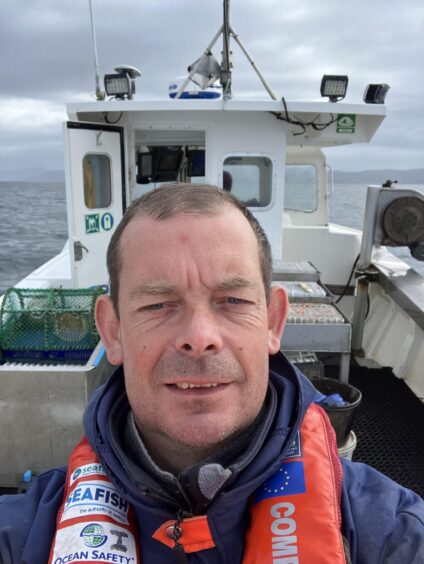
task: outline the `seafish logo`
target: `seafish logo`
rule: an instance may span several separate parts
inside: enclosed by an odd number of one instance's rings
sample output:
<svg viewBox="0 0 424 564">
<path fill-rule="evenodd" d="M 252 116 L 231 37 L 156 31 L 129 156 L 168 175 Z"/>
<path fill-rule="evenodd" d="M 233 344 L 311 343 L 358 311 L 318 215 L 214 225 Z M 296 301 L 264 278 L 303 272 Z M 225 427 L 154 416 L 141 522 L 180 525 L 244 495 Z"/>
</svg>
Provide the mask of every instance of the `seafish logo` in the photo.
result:
<svg viewBox="0 0 424 564">
<path fill-rule="evenodd" d="M 128 519 L 127 515 L 129 506 L 128 501 L 121 497 L 112 484 L 101 480 L 76 482 L 77 486 L 71 490 L 67 498 L 62 516 L 62 521 L 71 519 L 85 515 L 94 514 L 108 515 L 117 521 L 124 524 L 128 524 Z M 84 470 L 80 476 L 84 476 Z"/>
<path fill-rule="evenodd" d="M 71 480 L 71 485 L 80 477 L 84 477 L 96 475 L 106 475 L 103 466 L 99 463 L 93 463 L 87 464 L 76 468 L 72 475 Z"/>
<path fill-rule="evenodd" d="M 80 534 L 80 536 L 87 547 L 93 548 L 97 548 L 103 545 L 107 540 L 107 536 L 102 526 L 96 523 L 92 523 L 84 527 Z"/>
<path fill-rule="evenodd" d="M 77 479 L 81 474 L 82 472 L 81 468 L 77 468 L 73 474 L 72 479 L 73 481 Z"/>
</svg>

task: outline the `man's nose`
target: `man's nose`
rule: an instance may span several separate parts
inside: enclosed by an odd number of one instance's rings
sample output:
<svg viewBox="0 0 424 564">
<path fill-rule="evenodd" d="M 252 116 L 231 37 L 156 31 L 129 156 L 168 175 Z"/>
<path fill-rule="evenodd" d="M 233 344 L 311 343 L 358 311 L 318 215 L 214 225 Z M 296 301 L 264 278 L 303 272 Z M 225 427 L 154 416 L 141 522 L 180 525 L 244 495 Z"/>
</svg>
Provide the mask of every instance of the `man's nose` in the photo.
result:
<svg viewBox="0 0 424 564">
<path fill-rule="evenodd" d="M 179 333 L 176 342 L 176 347 L 178 351 L 193 357 L 200 357 L 206 354 L 213 354 L 222 350 L 223 344 L 221 328 L 214 312 L 208 307 L 203 306 L 194 308 L 186 314 L 186 318 L 179 329 Z"/>
</svg>

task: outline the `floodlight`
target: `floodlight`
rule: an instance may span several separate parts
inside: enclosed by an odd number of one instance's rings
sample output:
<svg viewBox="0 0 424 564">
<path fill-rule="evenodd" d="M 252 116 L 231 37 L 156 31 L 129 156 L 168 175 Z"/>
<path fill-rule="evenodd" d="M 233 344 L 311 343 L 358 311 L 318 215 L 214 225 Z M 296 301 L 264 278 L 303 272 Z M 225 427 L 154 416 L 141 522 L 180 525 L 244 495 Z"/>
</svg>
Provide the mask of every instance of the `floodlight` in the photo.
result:
<svg viewBox="0 0 424 564">
<path fill-rule="evenodd" d="M 370 104 L 384 104 L 386 96 L 390 87 L 390 86 L 384 83 L 382 84 L 370 84 L 366 87 L 363 99 L 365 103 Z"/>
<path fill-rule="evenodd" d="M 118 99 L 126 99 L 124 98 L 132 99 L 133 95 L 135 92 L 135 78 L 141 75 L 140 71 L 134 67 L 127 65 L 122 65 L 115 68 L 116 74 L 107 74 L 104 78 L 105 89 L 108 96 L 112 96 Z"/>
<path fill-rule="evenodd" d="M 324 75 L 322 79 L 320 91 L 322 97 L 328 97 L 331 102 L 336 102 L 343 99 L 346 94 L 348 83 L 348 75 Z"/>
<path fill-rule="evenodd" d="M 123 99 L 130 96 L 131 92 L 131 85 L 129 77 L 126 73 L 118 73 L 116 74 L 106 74 L 104 78 L 105 91 L 108 96 L 113 96 L 117 98 Z"/>
</svg>

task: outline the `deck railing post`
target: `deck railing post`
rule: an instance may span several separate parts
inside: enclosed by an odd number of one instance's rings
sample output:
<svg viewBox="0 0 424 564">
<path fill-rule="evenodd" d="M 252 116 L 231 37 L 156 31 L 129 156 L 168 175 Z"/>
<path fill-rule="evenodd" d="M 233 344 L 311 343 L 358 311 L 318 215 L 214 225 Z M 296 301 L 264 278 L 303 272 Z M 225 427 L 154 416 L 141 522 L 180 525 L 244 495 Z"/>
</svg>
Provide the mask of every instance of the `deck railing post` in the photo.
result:
<svg viewBox="0 0 424 564">
<path fill-rule="evenodd" d="M 356 271 L 357 281 L 355 302 L 352 325 L 352 341 L 351 346 L 353 354 L 363 355 L 362 345 L 365 322 L 368 305 L 369 273 L 368 270 L 371 265 L 372 254 L 376 230 L 377 220 L 378 201 L 381 187 L 377 186 L 368 186 L 364 217 L 364 223 L 360 254 L 358 264 Z"/>
</svg>

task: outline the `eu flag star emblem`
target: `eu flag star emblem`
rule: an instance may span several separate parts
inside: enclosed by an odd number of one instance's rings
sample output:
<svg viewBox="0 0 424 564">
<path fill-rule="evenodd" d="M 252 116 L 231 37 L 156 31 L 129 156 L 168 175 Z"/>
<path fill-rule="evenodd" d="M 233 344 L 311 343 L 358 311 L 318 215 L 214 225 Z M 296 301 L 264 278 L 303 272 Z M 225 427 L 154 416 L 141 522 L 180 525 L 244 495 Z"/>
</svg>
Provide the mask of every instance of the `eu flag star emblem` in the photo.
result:
<svg viewBox="0 0 424 564">
<path fill-rule="evenodd" d="M 304 467 L 303 462 L 287 462 L 282 464 L 278 471 L 265 482 L 257 491 L 254 499 L 254 503 L 257 503 L 265 499 L 281 496 L 299 494 L 305 493 L 306 490 L 304 472 Z"/>
</svg>

